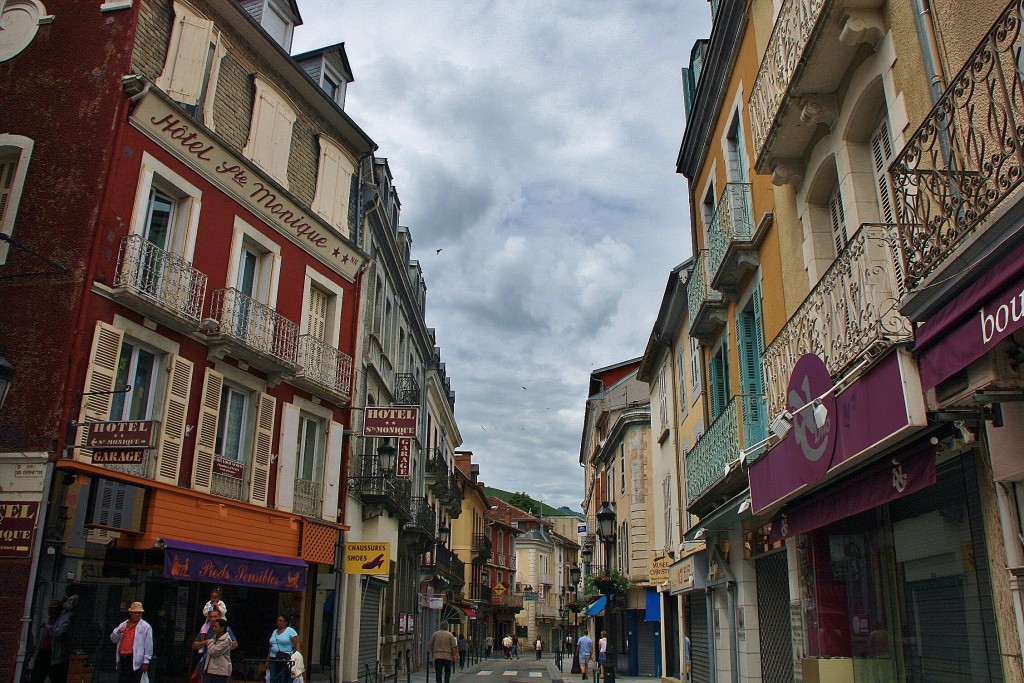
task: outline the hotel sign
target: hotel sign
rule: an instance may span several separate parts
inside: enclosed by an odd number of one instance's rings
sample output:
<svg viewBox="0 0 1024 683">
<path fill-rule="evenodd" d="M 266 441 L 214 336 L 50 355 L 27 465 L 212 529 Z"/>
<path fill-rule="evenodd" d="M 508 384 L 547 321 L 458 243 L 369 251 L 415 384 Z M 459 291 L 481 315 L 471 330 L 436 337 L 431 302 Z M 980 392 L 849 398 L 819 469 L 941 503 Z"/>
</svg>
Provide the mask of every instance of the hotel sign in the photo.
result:
<svg viewBox="0 0 1024 683">
<path fill-rule="evenodd" d="M 89 423 L 85 446 L 86 448 L 107 450 L 118 449 L 143 449 L 151 447 L 154 431 L 154 421 L 113 421 L 111 422 L 97 422 Z"/>
<path fill-rule="evenodd" d="M 266 179 L 265 175 L 248 161 L 236 156 L 180 115 L 156 94 L 150 94 L 141 101 L 130 118 L 132 125 L 261 217 L 272 227 L 350 281 L 354 281 L 365 260 L 362 254 L 341 237 L 336 228 L 290 199 L 288 193 Z"/>
<path fill-rule="evenodd" d="M 0 557 L 25 559 L 31 556 L 33 533 L 38 518 L 39 502 L 31 502 L 11 500 L 2 500 L 0 504 Z"/>
<path fill-rule="evenodd" d="M 363 437 L 413 437 L 417 436 L 418 408 L 414 407 L 395 408 L 391 407 L 366 407 L 364 415 Z"/>
</svg>

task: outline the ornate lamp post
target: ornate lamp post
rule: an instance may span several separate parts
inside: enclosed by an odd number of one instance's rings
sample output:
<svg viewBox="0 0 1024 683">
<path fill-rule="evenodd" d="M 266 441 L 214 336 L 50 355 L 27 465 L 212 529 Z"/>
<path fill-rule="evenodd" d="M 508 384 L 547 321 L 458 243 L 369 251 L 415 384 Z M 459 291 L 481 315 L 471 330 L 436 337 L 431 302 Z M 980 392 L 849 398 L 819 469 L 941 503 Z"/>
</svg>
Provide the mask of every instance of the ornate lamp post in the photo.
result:
<svg viewBox="0 0 1024 683">
<path fill-rule="evenodd" d="M 380 470 L 383 475 L 390 474 L 394 469 L 394 463 L 397 451 L 394 445 L 387 441 L 377 447 L 376 452 L 379 459 Z"/>
<path fill-rule="evenodd" d="M 578 650 L 576 646 L 578 639 L 578 615 L 579 609 L 577 589 L 581 578 L 581 570 L 579 565 L 574 565 L 569 569 L 570 577 L 570 590 L 572 593 L 569 599 L 568 608 L 572 615 L 572 623 L 573 627 L 572 636 L 572 664 L 571 673 L 582 673 L 579 660 Z"/>
<path fill-rule="evenodd" d="M 605 617 L 605 631 L 609 632 L 606 651 L 606 660 L 604 665 L 605 683 L 615 683 L 615 651 L 611 624 L 615 592 L 615 582 L 609 579 L 608 581 L 594 583 L 599 583 L 599 587 L 606 597 Z M 605 570 L 611 577 L 612 547 L 616 539 L 616 515 L 606 500 L 596 514 L 596 519 L 598 527 L 597 535 L 601 538 L 605 551 Z"/>
</svg>

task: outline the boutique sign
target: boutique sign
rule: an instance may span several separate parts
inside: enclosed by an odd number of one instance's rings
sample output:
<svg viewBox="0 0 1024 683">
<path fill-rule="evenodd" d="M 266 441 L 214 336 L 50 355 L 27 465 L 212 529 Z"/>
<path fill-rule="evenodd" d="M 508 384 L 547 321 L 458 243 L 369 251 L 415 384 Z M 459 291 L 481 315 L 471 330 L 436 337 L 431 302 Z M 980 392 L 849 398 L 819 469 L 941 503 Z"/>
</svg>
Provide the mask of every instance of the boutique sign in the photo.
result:
<svg viewBox="0 0 1024 683">
<path fill-rule="evenodd" d="M 286 193 L 268 180 L 262 171 L 227 150 L 183 117 L 155 94 L 150 94 L 137 106 L 130 119 L 134 126 L 202 175 L 266 220 L 269 225 L 350 281 L 354 280 L 366 259 L 324 221 L 289 198 Z"/>
<path fill-rule="evenodd" d="M 273 556 L 237 551 L 237 557 L 208 551 L 208 547 L 184 542 L 166 542 L 164 576 L 171 579 L 242 586 L 275 590 L 299 592 L 304 590 L 306 577 L 305 563 L 289 558 L 280 558 Z M 209 546 L 209 550 L 220 550 Z"/>
</svg>

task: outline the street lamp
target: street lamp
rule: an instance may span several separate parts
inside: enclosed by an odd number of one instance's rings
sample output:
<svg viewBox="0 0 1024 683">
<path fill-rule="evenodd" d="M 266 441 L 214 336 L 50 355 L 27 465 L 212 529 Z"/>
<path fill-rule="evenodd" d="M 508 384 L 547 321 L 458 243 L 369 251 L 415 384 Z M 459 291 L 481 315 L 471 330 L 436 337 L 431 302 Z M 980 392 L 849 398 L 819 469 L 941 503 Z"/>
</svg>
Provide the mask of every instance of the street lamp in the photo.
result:
<svg viewBox="0 0 1024 683">
<path fill-rule="evenodd" d="M 569 571 L 570 577 L 570 590 L 574 592 L 576 591 L 581 578 L 581 571 L 580 566 L 575 564 L 571 566 Z"/>
<path fill-rule="evenodd" d="M 451 530 L 449 526 L 443 524 L 438 527 L 437 531 L 437 535 L 441 545 L 445 545 L 450 535 Z"/>
<path fill-rule="evenodd" d="M 2 408 L 13 383 L 14 378 L 16 373 L 15 369 L 6 358 L 6 348 L 0 346 L 0 408 Z"/>
<path fill-rule="evenodd" d="M 615 541 L 616 521 L 616 515 L 609 502 L 605 501 L 596 513 L 598 532 L 605 550 L 605 572 L 611 577 L 611 553 L 612 545 Z M 609 581 L 605 585 L 606 607 L 605 629 L 608 633 L 605 661 L 604 665 L 605 683 L 615 683 L 615 652 L 611 633 L 612 609 L 615 593 L 614 582 Z"/>
<path fill-rule="evenodd" d="M 386 441 L 377 448 L 376 450 L 379 461 L 381 472 L 386 475 L 391 473 L 394 468 L 394 462 L 397 451 L 390 441 Z"/>
<path fill-rule="evenodd" d="M 593 554 L 593 547 L 588 545 L 583 548 L 581 552 L 581 557 L 583 564 L 584 573 L 588 576 L 591 572 L 591 566 Z"/>
</svg>

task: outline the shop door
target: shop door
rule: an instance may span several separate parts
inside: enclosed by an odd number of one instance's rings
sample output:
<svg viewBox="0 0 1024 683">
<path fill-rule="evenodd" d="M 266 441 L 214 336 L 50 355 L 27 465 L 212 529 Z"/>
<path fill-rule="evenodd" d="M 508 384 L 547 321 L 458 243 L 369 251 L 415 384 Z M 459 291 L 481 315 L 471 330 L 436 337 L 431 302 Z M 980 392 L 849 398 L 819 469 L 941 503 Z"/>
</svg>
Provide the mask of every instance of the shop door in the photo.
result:
<svg viewBox="0 0 1024 683">
<path fill-rule="evenodd" d="M 666 595 L 664 602 L 664 612 L 662 624 L 665 635 L 665 661 L 666 665 L 665 676 L 675 678 L 679 678 L 680 667 L 678 617 L 678 597 Z"/>
<path fill-rule="evenodd" d="M 757 604 L 760 638 L 762 683 L 789 683 L 794 680 L 793 658 L 787 560 L 786 552 L 780 552 L 756 559 Z"/>
<path fill-rule="evenodd" d="M 659 622 L 639 621 L 637 625 L 638 644 L 637 653 L 638 675 L 645 676 L 658 676 L 658 661 L 660 657 L 660 641 Z"/>
<path fill-rule="evenodd" d="M 368 666 L 372 676 L 376 670 L 379 638 L 379 625 L 380 613 L 383 591 L 383 586 L 375 581 L 369 579 L 363 591 L 360 615 L 359 649 L 358 658 L 359 677 L 363 678 Z"/>
<path fill-rule="evenodd" d="M 689 595 L 688 604 L 688 633 L 691 640 L 690 648 L 691 666 L 691 680 L 695 683 L 711 683 L 711 665 L 709 628 L 707 616 L 707 595 L 694 593 Z"/>
</svg>

